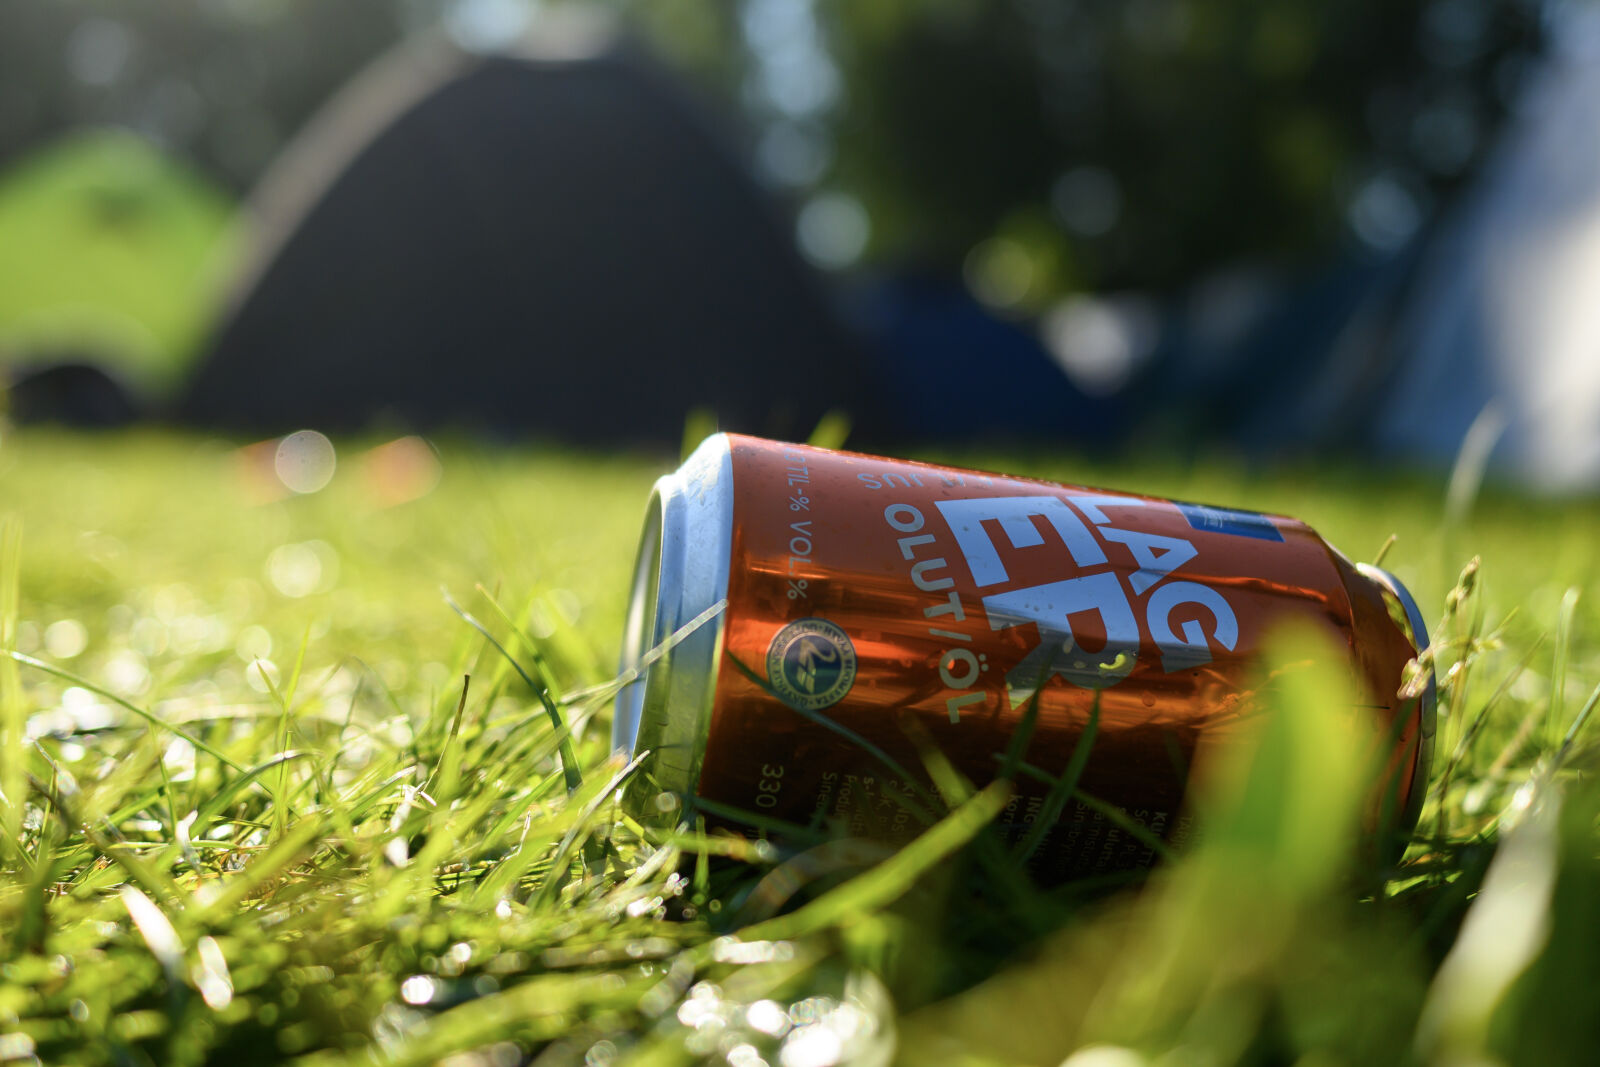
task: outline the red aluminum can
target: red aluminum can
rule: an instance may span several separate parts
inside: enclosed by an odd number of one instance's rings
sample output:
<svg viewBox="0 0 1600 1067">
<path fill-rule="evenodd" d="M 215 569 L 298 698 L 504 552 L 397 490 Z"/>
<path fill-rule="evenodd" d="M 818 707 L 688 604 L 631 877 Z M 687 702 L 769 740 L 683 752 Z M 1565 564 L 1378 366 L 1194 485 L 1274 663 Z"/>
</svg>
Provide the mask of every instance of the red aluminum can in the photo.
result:
<svg viewBox="0 0 1600 1067">
<path fill-rule="evenodd" d="M 1434 734 L 1433 685 L 1412 701 L 1397 697 L 1406 666 L 1428 642 L 1420 612 L 1399 580 L 1373 566 L 1353 565 L 1302 522 L 1288 518 L 728 435 L 715 435 L 654 488 L 641 544 L 624 639 L 622 669 L 639 675 L 616 698 L 613 747 L 648 755 L 626 796 L 641 818 L 676 820 L 700 806 L 747 811 L 767 820 L 893 839 L 915 831 L 913 792 L 863 740 L 903 767 L 922 767 L 907 728 L 928 739 L 975 784 L 992 780 L 1025 714 L 1035 715 L 1027 762 L 1060 775 L 1093 713 L 1098 726 L 1078 788 L 1086 797 L 1049 811 L 1048 784 L 1021 777 L 998 828 L 1019 841 L 1038 818 L 1056 817 L 1032 861 L 1037 874 L 1051 882 L 1147 866 L 1152 850 L 1105 812 L 1109 805 L 1175 846 L 1192 833 L 1182 804 L 1188 767 L 1199 747 L 1228 741 L 1247 709 L 1253 659 L 1269 626 L 1291 614 L 1321 620 L 1345 639 L 1352 669 L 1374 700 L 1374 714 L 1393 742 L 1390 777 L 1403 829 L 1414 825 L 1425 790 Z"/>
</svg>

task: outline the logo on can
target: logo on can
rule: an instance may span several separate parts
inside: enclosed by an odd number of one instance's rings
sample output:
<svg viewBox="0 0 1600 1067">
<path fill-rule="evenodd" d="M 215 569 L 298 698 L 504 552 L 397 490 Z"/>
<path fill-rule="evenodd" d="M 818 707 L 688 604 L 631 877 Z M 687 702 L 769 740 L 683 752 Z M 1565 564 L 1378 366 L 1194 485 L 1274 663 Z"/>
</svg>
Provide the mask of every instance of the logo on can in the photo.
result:
<svg viewBox="0 0 1600 1067">
<path fill-rule="evenodd" d="M 802 710 L 820 710 L 838 702 L 851 690 L 856 674 L 856 656 L 853 644 L 843 629 L 828 620 L 814 617 L 797 620 L 784 627 L 774 636 L 767 653 L 767 672 L 769 681 L 775 692 L 787 703 Z"/>
</svg>

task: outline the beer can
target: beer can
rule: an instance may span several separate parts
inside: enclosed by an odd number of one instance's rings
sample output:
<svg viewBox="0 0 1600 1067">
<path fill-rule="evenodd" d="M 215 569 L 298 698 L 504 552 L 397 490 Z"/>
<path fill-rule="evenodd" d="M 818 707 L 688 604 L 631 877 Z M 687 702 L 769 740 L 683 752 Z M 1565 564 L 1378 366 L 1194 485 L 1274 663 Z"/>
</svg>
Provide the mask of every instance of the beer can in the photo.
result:
<svg viewBox="0 0 1600 1067">
<path fill-rule="evenodd" d="M 1434 689 L 1402 700 L 1403 672 L 1428 641 L 1420 612 L 1402 583 L 1376 567 L 1352 564 L 1305 524 L 1292 518 L 720 434 L 656 484 L 649 504 L 627 617 L 613 747 L 645 757 L 625 801 L 640 819 L 672 822 L 698 810 L 730 825 L 802 827 L 891 839 L 916 832 L 921 752 L 929 743 L 976 785 L 996 778 L 1019 728 L 1028 728 L 1027 765 L 1059 776 L 1093 717 L 1093 742 L 1072 799 L 1052 801 L 1049 781 L 1019 776 L 998 832 L 1034 843 L 1033 868 L 1044 880 L 1059 881 L 1148 866 L 1154 838 L 1179 846 L 1194 832 L 1182 803 L 1190 764 L 1200 746 L 1227 742 L 1248 714 L 1255 656 L 1268 629 L 1290 615 L 1319 620 L 1339 636 L 1389 743 L 1391 808 L 1402 831 L 1414 825 L 1426 786 L 1434 732 Z"/>
</svg>

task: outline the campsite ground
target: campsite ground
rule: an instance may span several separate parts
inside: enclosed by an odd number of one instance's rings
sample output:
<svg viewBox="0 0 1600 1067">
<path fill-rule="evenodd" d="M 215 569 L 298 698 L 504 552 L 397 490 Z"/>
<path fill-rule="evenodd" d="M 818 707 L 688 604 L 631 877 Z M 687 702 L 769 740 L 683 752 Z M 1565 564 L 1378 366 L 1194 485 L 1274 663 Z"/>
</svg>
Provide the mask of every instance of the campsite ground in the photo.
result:
<svg viewBox="0 0 1600 1067">
<path fill-rule="evenodd" d="M 728 1061 L 818 1067 L 837 1062 L 1061 1063 L 1082 1067 L 1160 1063 L 1583 1062 L 1592 1052 L 1600 906 L 1589 730 L 1562 744 L 1600 675 L 1600 605 L 1592 596 L 1597 506 L 1492 492 L 1447 515 L 1442 479 L 1335 467 L 1251 471 L 1226 461 L 1101 464 L 1052 453 L 937 456 L 967 465 L 1295 514 L 1357 559 L 1371 559 L 1396 534 L 1384 563 L 1411 586 L 1441 640 L 1442 718 L 1433 792 L 1405 864 L 1384 868 L 1349 843 L 1361 788 L 1359 761 L 1325 711 L 1337 678 L 1292 685 L 1255 764 L 1207 797 L 1209 836 L 1140 893 L 1033 890 L 982 831 L 995 794 L 950 795 L 956 812 L 893 861 L 818 890 L 801 908 L 774 917 L 761 904 L 775 891 L 750 847 L 689 837 L 646 844 L 608 800 L 604 698 L 582 695 L 610 678 L 641 507 L 662 458 L 492 451 L 445 441 L 438 469 L 413 446 L 341 441 L 333 480 L 314 494 L 291 494 L 273 474 L 270 450 L 155 432 L 107 439 L 25 431 L 0 441 L 0 640 L 27 658 L 0 664 L 0 792 L 28 801 L 0 826 L 0 1061 L 63 1063 L 364 1062 L 486 1064 Z M 575 736 L 572 768 L 544 706 L 443 595 L 481 622 L 551 693 Z M 1470 593 L 1455 578 L 1471 557 L 1482 558 Z M 736 854 L 732 865 L 691 858 L 695 850 Z"/>
</svg>

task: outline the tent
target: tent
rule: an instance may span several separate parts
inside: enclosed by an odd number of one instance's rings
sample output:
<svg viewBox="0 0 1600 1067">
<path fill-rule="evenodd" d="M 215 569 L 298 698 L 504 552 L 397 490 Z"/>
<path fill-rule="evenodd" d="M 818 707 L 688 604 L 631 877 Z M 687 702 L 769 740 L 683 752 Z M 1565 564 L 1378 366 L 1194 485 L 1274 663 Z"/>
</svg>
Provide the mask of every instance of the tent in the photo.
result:
<svg viewBox="0 0 1600 1067">
<path fill-rule="evenodd" d="M 607 38 L 545 36 L 504 54 L 474 55 L 436 37 L 410 42 L 362 74 L 296 139 L 253 197 L 258 242 L 180 410 L 192 422 L 272 432 L 303 426 L 349 430 L 374 423 L 462 427 L 512 435 L 608 442 L 678 442 L 688 413 L 710 409 L 724 428 L 803 437 L 826 411 L 857 400 L 857 359 L 776 211 L 687 91 L 639 51 Z"/>
<path fill-rule="evenodd" d="M 1551 52 L 1532 76 L 1503 143 L 1459 213 L 1425 252 L 1410 300 L 1396 327 L 1397 371 L 1373 405 L 1372 440 L 1387 454 L 1449 462 L 1477 424 L 1480 450 L 1499 440 L 1492 457 L 1499 469 L 1531 487 L 1554 490 L 1600 489 L 1600 12 L 1586 5 L 1567 5 L 1550 34 Z"/>
<path fill-rule="evenodd" d="M 88 388 L 91 408 L 116 379 L 135 392 L 153 397 L 171 393 L 187 374 L 205 324 L 204 312 L 233 208 L 227 197 L 198 174 L 129 132 L 92 128 L 71 134 L 26 156 L 0 176 L 0 380 L 17 381 L 63 362 L 70 368 L 41 380 L 42 392 L 61 399 L 80 386 Z M 66 407 L 53 402 L 31 410 L 71 416 Z M 104 368 L 100 377 L 78 371 L 91 365 Z"/>
<path fill-rule="evenodd" d="M 1407 248 L 1387 257 L 1350 258 L 1305 284 L 1285 288 L 1261 302 L 1269 310 L 1240 338 L 1225 346 L 1232 374 L 1206 377 L 1231 440 L 1258 451 L 1344 446 L 1381 462 L 1446 469 L 1461 458 L 1463 471 L 1489 470 L 1528 489 L 1557 492 L 1600 490 L 1600 9 L 1579 5 L 1557 13 L 1549 52 L 1533 72 L 1490 160 L 1463 195 Z M 1190 372 L 1205 362 L 1187 349 L 1174 364 Z M 1170 372 L 1179 389 L 1200 387 Z"/>
<path fill-rule="evenodd" d="M 1119 396 L 1087 397 L 1060 369 L 1030 324 L 1000 318 L 981 305 L 960 280 L 918 265 L 907 265 L 885 276 L 857 280 L 848 290 L 847 321 L 861 339 L 868 357 L 861 373 L 873 402 L 855 410 L 857 427 L 851 439 L 863 447 L 891 450 L 909 443 L 948 443 L 965 440 L 1070 442 L 1078 447 L 1109 447 L 1117 443 L 1127 413 Z"/>
</svg>

